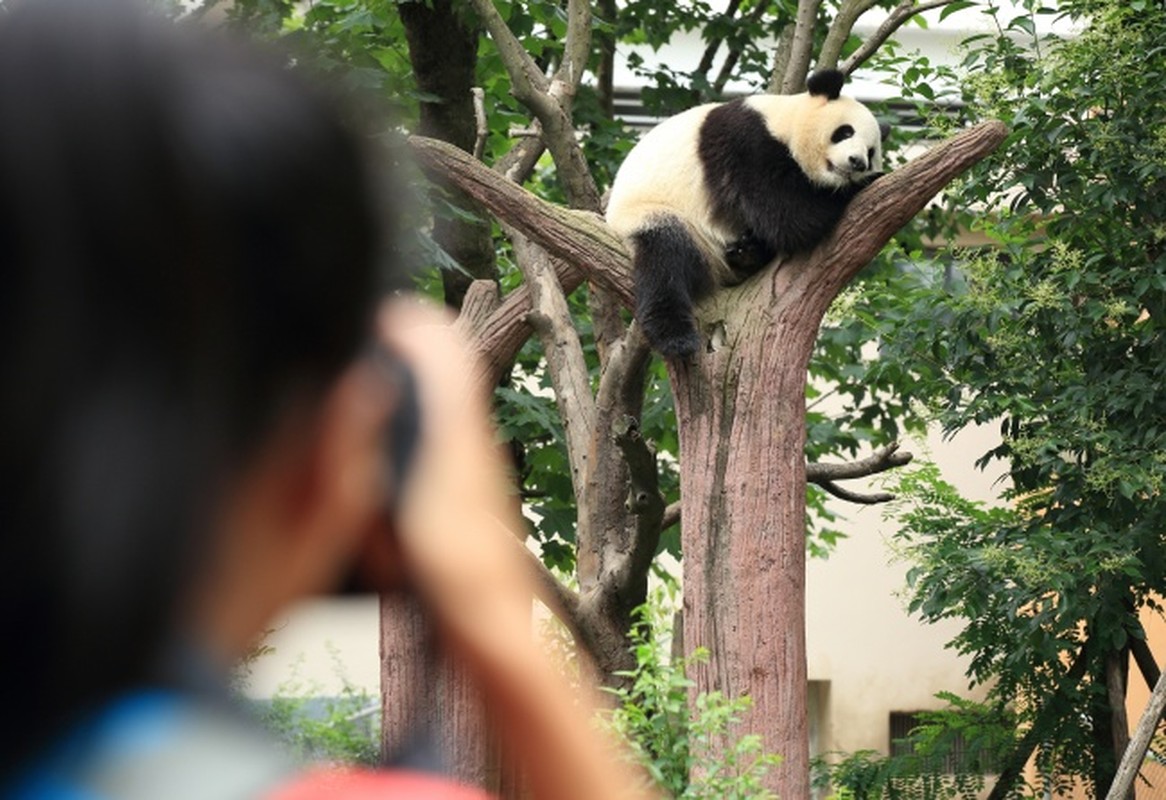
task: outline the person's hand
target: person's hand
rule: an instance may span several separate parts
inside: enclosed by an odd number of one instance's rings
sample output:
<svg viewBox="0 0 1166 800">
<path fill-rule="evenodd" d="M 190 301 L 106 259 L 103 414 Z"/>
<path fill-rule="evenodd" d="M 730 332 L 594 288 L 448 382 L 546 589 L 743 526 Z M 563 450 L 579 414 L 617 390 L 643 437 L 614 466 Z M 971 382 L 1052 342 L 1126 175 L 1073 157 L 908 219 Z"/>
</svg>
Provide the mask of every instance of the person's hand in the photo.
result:
<svg viewBox="0 0 1166 800">
<path fill-rule="evenodd" d="M 533 587 L 517 551 L 523 525 L 506 458 L 497 445 L 489 418 L 487 398 L 472 382 L 475 371 L 470 351 L 450 323 L 449 315 L 415 302 L 395 301 L 387 305 L 377 321 L 380 340 L 409 365 L 416 379 L 421 427 L 419 443 L 400 497 L 391 499 L 398 550 L 407 582 L 423 599 L 445 632 L 480 658 L 482 649 L 516 647 L 515 636 L 529 641 L 529 610 Z"/>
</svg>

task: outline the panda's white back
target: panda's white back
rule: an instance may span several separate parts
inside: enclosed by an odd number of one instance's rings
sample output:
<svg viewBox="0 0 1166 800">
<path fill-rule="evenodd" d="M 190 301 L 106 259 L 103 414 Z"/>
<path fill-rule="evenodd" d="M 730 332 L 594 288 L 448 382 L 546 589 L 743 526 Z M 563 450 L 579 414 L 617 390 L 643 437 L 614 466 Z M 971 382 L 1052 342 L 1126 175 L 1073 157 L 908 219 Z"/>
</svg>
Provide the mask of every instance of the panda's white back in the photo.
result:
<svg viewBox="0 0 1166 800">
<path fill-rule="evenodd" d="M 613 183 L 606 211 L 607 223 L 621 236 L 628 236 L 641 227 L 644 221 L 656 213 L 665 212 L 678 216 L 702 229 L 696 232 L 714 239 L 721 239 L 706 225 L 701 225 L 701 220 L 706 217 L 709 199 L 704 183 L 703 169 L 697 155 L 701 125 L 708 113 L 719 104 L 705 104 L 685 111 L 663 121 L 644 135 L 624 160 Z"/>
</svg>

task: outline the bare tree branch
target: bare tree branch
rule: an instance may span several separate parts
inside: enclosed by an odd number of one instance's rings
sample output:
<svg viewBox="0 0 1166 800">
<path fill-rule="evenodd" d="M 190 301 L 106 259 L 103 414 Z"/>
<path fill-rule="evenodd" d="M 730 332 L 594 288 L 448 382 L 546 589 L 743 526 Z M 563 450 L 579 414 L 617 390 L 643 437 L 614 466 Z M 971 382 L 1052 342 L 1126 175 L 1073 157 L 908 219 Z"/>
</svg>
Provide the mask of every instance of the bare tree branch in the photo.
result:
<svg viewBox="0 0 1166 800">
<path fill-rule="evenodd" d="M 876 0 L 847 0 L 841 4 L 830 26 L 819 53 L 817 61 L 817 69 L 826 69 L 836 67 L 842 50 L 860 16 L 876 4 Z"/>
<path fill-rule="evenodd" d="M 465 341 L 472 341 L 478 338 L 500 305 L 499 288 L 495 281 L 488 279 L 477 279 L 470 284 L 463 299 L 460 311 L 454 324 Z"/>
<path fill-rule="evenodd" d="M 851 462 L 836 464 L 813 462 L 805 464 L 806 481 L 819 486 L 839 499 L 858 504 L 868 505 L 888 502 L 894 499 L 894 495 L 886 492 L 861 493 L 839 486 L 836 481 L 867 477 L 905 465 L 914 458 L 910 452 L 899 452 L 899 443 L 891 443 L 876 451 L 866 458 Z M 680 502 L 668 504 L 664 511 L 662 521 L 662 530 L 680 522 Z"/>
<path fill-rule="evenodd" d="M 616 422 L 612 434 L 628 468 L 630 480 L 626 506 L 636 517 L 636 528 L 631 547 L 613 574 L 620 592 L 627 593 L 635 589 L 633 584 L 646 579 L 647 571 L 656 552 L 662 530 L 661 523 L 665 505 L 659 491 L 658 466 L 655 452 L 642 437 L 638 422 L 633 416 L 625 416 Z"/>
<path fill-rule="evenodd" d="M 529 107 L 541 118 L 542 114 L 533 108 L 540 104 L 549 107 L 550 102 L 548 93 L 550 82 L 519 40 L 514 35 L 491 0 L 471 0 L 472 5 L 494 42 L 505 65 L 511 80 L 511 91 L 518 100 Z"/>
<path fill-rule="evenodd" d="M 614 118 L 614 75 L 616 46 L 614 28 L 614 21 L 617 15 L 616 0 L 597 0 L 596 13 L 609 24 L 605 28 L 598 26 L 594 34 L 599 57 L 596 67 L 596 87 L 602 113 L 607 118 Z"/>
<path fill-rule="evenodd" d="M 568 11 L 568 39 L 563 62 L 551 80 L 544 75 L 504 21 L 491 0 L 470 0 L 498 48 L 499 54 L 510 77 L 513 95 L 532 111 L 541 124 L 545 143 L 556 163 L 559 178 L 571 206 L 594 211 L 600 210 L 600 195 L 575 135 L 571 112 L 575 90 L 582 75 L 590 40 L 590 5 L 584 0 L 570 0 Z"/>
<path fill-rule="evenodd" d="M 528 318 L 541 341 L 564 428 L 573 488 L 579 505 L 586 502 L 588 469 L 587 462 L 595 427 L 596 410 L 581 342 L 572 322 L 566 300 L 546 252 L 520 235 L 513 235 L 513 239 L 519 266 L 530 289 L 532 309 Z"/>
<path fill-rule="evenodd" d="M 902 0 L 873 34 L 864 41 L 856 51 L 847 58 L 840 68 L 843 73 L 849 76 L 872 55 L 908 20 L 913 16 L 924 11 L 942 7 L 956 0 L 930 0 L 918 3 L 914 0 Z"/>
<path fill-rule="evenodd" d="M 531 307 L 530 288 L 524 284 L 508 294 L 492 314 L 473 329 L 475 333 L 470 339 L 475 346 L 480 373 L 474 377 L 474 384 L 483 387 L 492 387 L 510 367 L 519 351 L 533 332 L 528 317 Z M 567 294 L 583 282 L 582 275 L 579 271 L 560 262 L 556 262 L 557 278 Z"/>
<path fill-rule="evenodd" d="M 633 320 L 623 343 L 624 371 L 626 376 L 618 383 L 619 395 L 616 407 L 622 413 L 639 418 L 641 416 L 644 396 L 644 383 L 651 356 L 651 346 L 643 332 L 642 326 Z"/>
<path fill-rule="evenodd" d="M 908 452 L 899 452 L 900 443 L 894 442 L 880 448 L 867 457 L 856 461 L 838 464 L 832 464 L 815 462 L 806 464 L 806 482 L 817 483 L 866 477 L 883 472 L 909 463 L 913 456 Z"/>
<path fill-rule="evenodd" d="M 1160 670 L 1145 639 L 1131 636 L 1129 640 L 1129 645 L 1136 664 L 1148 688 L 1153 689 L 1160 677 Z"/>
<path fill-rule="evenodd" d="M 473 149 L 473 156 L 480 161 L 483 155 L 486 142 L 489 135 L 489 128 L 485 110 L 484 99 L 485 93 L 481 87 L 473 87 L 471 91 L 473 99 L 473 104 L 475 119 L 475 141 Z"/>
<path fill-rule="evenodd" d="M 629 255 L 623 243 L 596 214 L 564 208 L 547 202 L 498 175 L 468 155 L 444 143 L 422 137 L 410 137 L 409 142 L 414 153 L 424 166 L 443 172 L 469 195 L 483 203 L 490 211 L 554 255 L 564 259 L 573 266 L 585 268 L 589 278 L 615 293 L 626 307 L 632 306 L 634 292 L 630 270 Z M 569 292 L 579 283 L 562 282 L 564 291 Z"/>
<path fill-rule="evenodd" d="M 790 60 L 796 25 L 788 24 L 781 29 L 774 47 L 774 59 L 769 82 L 766 91 L 771 94 L 780 94 Z"/>
<path fill-rule="evenodd" d="M 844 501 L 860 505 L 874 505 L 889 502 L 895 499 L 894 495 L 886 492 L 864 493 L 849 490 L 829 480 L 820 480 L 812 482 L 832 495 Z"/>
<path fill-rule="evenodd" d="M 628 415 L 635 417 L 639 416 L 643 400 L 643 383 L 645 372 L 651 353 L 650 346 L 642 333 L 641 327 L 633 321 L 625 337 L 614 345 L 608 360 L 602 370 L 596 395 L 596 406 L 599 417 L 598 426 L 610 429 L 619 416 Z"/>
<path fill-rule="evenodd" d="M 1119 654 L 1111 651 L 1106 654 L 1104 663 L 1106 693 L 1109 707 L 1110 729 L 1114 758 L 1124 762 L 1123 757 L 1129 748 L 1130 741 L 1128 717 L 1126 711 L 1126 674 L 1128 670 L 1128 658 L 1119 658 Z M 1110 790 L 1107 797 L 1113 800 L 1135 800 L 1131 789 L 1128 785 L 1125 792 L 1114 792 L 1118 787 L 1115 779 L 1110 785 Z"/>
<path fill-rule="evenodd" d="M 559 92 L 567 92 L 572 98 L 586 68 L 590 54 L 592 19 L 591 3 L 587 0 L 568 0 L 567 15 L 568 25 L 563 59 L 552 81 L 551 94 L 556 97 Z M 561 88 L 554 87 L 556 82 L 561 83 Z"/>
<path fill-rule="evenodd" d="M 592 330 L 596 348 L 601 364 L 605 364 L 613 347 L 625 336 L 625 326 L 620 311 L 622 305 L 618 297 L 593 283 L 590 288 L 589 305 L 592 317 Z"/>
<path fill-rule="evenodd" d="M 795 18 L 795 28 L 790 45 L 788 58 L 780 86 L 780 94 L 792 94 L 803 90 L 811 58 L 818 10 L 822 0 L 799 0 Z"/>
<path fill-rule="evenodd" d="M 541 136 L 541 125 L 534 119 L 533 124 L 535 135 L 521 138 L 508 152 L 498 159 L 493 166 L 494 171 L 515 183 L 521 185 L 529 178 L 546 148 Z"/>
</svg>

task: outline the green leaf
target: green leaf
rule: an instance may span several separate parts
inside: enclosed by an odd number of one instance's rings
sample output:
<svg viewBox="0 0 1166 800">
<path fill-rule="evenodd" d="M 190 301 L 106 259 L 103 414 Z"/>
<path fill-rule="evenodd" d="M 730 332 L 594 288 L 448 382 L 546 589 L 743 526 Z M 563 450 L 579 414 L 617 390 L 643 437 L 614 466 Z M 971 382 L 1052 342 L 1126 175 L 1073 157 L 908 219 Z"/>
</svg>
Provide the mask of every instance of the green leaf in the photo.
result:
<svg viewBox="0 0 1166 800">
<path fill-rule="evenodd" d="M 964 9 L 976 7 L 977 3 L 972 0 L 955 0 L 942 8 L 937 19 L 941 22 L 952 14 Z"/>
</svg>

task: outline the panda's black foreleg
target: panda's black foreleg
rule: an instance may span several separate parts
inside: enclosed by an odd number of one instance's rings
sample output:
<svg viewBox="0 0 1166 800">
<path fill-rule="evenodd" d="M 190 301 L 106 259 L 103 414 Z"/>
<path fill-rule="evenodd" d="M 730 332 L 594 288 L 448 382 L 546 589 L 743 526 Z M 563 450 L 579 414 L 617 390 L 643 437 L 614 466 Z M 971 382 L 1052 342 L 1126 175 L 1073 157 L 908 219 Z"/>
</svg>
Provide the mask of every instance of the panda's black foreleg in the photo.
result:
<svg viewBox="0 0 1166 800">
<path fill-rule="evenodd" d="M 632 235 L 634 254 L 633 266 L 636 306 L 636 317 L 653 348 L 668 358 L 689 358 L 697 352 L 702 344 L 693 313 L 694 303 L 714 289 L 709 268 L 703 255 L 681 222 L 673 218 L 661 218 Z"/>
</svg>

